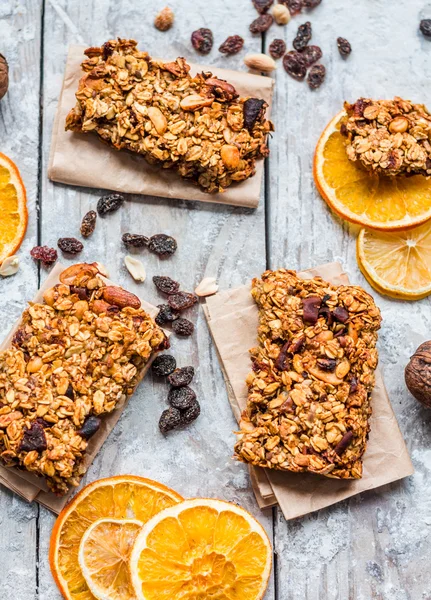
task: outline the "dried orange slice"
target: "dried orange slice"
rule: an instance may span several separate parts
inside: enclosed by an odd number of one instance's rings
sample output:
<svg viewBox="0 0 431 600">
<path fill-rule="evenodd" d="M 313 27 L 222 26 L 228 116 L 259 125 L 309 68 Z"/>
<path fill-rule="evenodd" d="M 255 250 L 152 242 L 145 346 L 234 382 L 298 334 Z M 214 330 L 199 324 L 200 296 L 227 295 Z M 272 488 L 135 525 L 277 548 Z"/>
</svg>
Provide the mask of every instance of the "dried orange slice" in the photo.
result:
<svg viewBox="0 0 431 600">
<path fill-rule="evenodd" d="M 94 596 L 87 585 L 78 561 L 80 542 L 87 529 L 100 518 L 135 519 L 145 523 L 163 509 L 182 501 L 182 497 L 174 491 L 159 483 L 138 476 L 124 475 L 99 480 L 88 485 L 72 499 L 59 515 L 52 532 L 50 547 L 50 565 L 55 580 L 64 598 L 68 600 L 93 600 Z"/>
<path fill-rule="evenodd" d="M 136 596 L 139 600 L 259 600 L 264 596 L 271 570 L 272 552 L 269 540 L 263 528 L 248 512 L 234 504 L 213 499 L 188 500 L 164 510 L 149 521 L 137 536 L 130 558 L 130 572 Z"/>
<path fill-rule="evenodd" d="M 24 237 L 27 228 L 28 216 L 26 202 L 26 191 L 18 169 L 11 159 L 0 152 L 0 266 L 5 258 L 14 254 L 20 246 Z"/>
<path fill-rule="evenodd" d="M 431 294 L 431 221 L 417 227 L 403 232 L 384 232 L 362 229 L 357 240 L 357 257 L 359 266 L 365 277 L 374 288 L 381 293 L 388 296 L 410 300 L 421 299 Z"/>
<path fill-rule="evenodd" d="M 320 193 L 331 209 L 344 219 L 371 228 L 388 231 L 405 229 L 419 225 L 431 218 L 431 181 L 420 175 L 409 177 L 386 177 L 368 173 L 359 163 L 350 161 L 347 156 L 343 137 L 340 132 L 340 121 L 345 114 L 342 110 L 331 121 L 325 129 L 320 138 L 315 151 L 313 172 L 316 185 Z"/>
<path fill-rule="evenodd" d="M 141 521 L 128 519 L 105 519 L 96 520 L 86 531 L 81 540 L 79 551 L 79 565 L 88 586 L 93 596 L 99 600 L 135 600 L 135 596 L 130 579 L 128 565 L 131 551 L 136 538 L 143 525 Z"/>
</svg>

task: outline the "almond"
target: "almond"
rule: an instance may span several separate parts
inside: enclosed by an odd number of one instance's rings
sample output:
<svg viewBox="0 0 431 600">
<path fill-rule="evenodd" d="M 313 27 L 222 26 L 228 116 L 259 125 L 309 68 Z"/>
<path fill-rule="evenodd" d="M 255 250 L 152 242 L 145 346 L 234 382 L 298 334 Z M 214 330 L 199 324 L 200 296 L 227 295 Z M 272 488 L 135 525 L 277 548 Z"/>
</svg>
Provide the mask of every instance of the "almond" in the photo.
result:
<svg viewBox="0 0 431 600">
<path fill-rule="evenodd" d="M 257 54 L 249 54 L 244 57 L 244 62 L 246 66 L 250 69 L 256 70 L 262 72 L 270 72 L 276 69 L 276 64 L 274 60 L 269 56 L 262 53 Z"/>
<path fill-rule="evenodd" d="M 109 308 L 112 306 L 106 302 L 105 301 L 100 299 L 96 299 L 92 304 L 92 311 L 97 314 L 99 315 L 103 313 L 107 313 Z"/>
<path fill-rule="evenodd" d="M 291 16 L 289 9 L 285 5 L 281 4 L 277 4 L 273 7 L 272 12 L 274 19 L 278 25 L 284 25 L 290 22 Z"/>
<path fill-rule="evenodd" d="M 110 304 L 115 305 L 121 308 L 130 307 L 135 309 L 139 309 L 141 305 L 141 302 L 137 296 L 119 287 L 115 286 L 108 286 L 103 289 L 103 299 Z"/>
<path fill-rule="evenodd" d="M 204 107 L 209 106 L 213 103 L 213 98 L 209 98 L 203 97 L 197 94 L 192 94 L 182 99 L 180 103 L 181 108 L 186 111 L 192 111 L 197 110 Z"/>
<path fill-rule="evenodd" d="M 199 283 L 195 290 L 195 294 L 200 297 L 204 297 L 216 294 L 219 288 L 214 277 L 206 277 Z"/>
<path fill-rule="evenodd" d="M 239 151 L 237 147 L 232 145 L 224 145 L 221 149 L 221 158 L 224 164 L 229 170 L 233 170 L 237 168 L 239 164 L 240 160 L 240 155 Z"/>
<path fill-rule="evenodd" d="M 161 135 L 166 132 L 167 126 L 167 122 L 166 118 L 160 110 L 159 108 L 155 107 L 148 107 L 148 115 L 156 130 L 159 135 Z"/>
</svg>

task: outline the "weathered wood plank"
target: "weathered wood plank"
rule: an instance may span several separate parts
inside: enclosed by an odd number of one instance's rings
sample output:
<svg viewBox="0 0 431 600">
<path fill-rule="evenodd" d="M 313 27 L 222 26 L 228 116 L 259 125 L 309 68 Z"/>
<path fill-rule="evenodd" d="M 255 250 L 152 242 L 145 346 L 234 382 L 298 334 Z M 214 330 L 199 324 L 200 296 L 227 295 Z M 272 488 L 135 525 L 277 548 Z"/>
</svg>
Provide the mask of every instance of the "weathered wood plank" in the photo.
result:
<svg viewBox="0 0 431 600">
<path fill-rule="evenodd" d="M 341 107 L 345 99 L 352 101 L 361 95 L 382 98 L 398 95 L 429 104 L 426 79 L 430 64 L 431 44 L 418 33 L 419 19 L 430 16 L 420 0 L 402 1 L 389 5 L 382 0 L 363 2 L 349 0 L 343 3 L 325 2 L 308 15 L 293 18 L 285 31 L 289 50 L 298 25 L 308 19 L 313 25 L 313 43 L 322 47 L 328 72 L 325 84 L 317 91 L 311 93 L 306 83 L 299 83 L 288 77 L 280 64 L 276 76 L 275 123 L 276 127 L 270 163 L 269 208 L 269 258 L 271 267 L 284 266 L 303 268 L 334 260 L 341 260 L 348 270 L 351 280 L 371 291 L 361 275 L 355 260 L 356 228 L 348 226 L 332 215 L 314 187 L 311 171 L 314 147 L 324 126 Z M 384 318 L 380 341 L 381 365 L 390 396 L 417 470 L 415 475 L 409 479 L 366 494 L 295 522 L 287 523 L 279 515 L 275 531 L 279 567 L 278 580 L 279 598 L 285 600 L 369 599 L 390 600 L 409 600 L 428 597 L 431 592 L 427 565 L 431 558 L 429 479 L 430 417 L 406 391 L 403 379 L 404 366 L 418 344 L 428 338 L 430 329 L 429 300 L 409 304 L 386 299 L 373 292 Z M 347 37 L 353 46 L 352 55 L 345 61 L 337 54 L 336 36 Z M 275 35 L 267 35 L 269 43 Z"/>
<path fill-rule="evenodd" d="M 0 293 L 3 300 L 0 307 L 0 334 L 2 339 L 22 311 L 26 300 L 32 298 L 37 287 L 37 269 L 29 255 L 29 249 L 35 245 L 37 240 L 37 212 L 36 207 L 38 184 L 40 55 L 41 0 L 4 0 L 0 5 L 0 50 L 8 60 L 10 72 L 10 84 L 8 93 L 0 103 L 0 150 L 17 163 L 27 190 L 29 209 L 29 225 L 25 240 L 19 252 L 22 267 L 16 276 L 0 280 Z M 34 600 L 37 580 L 37 556 L 36 539 L 38 508 L 29 505 L 4 488 L 0 488 L 0 551 L 1 559 L 0 582 L 1 596 L 26 600 Z"/>
</svg>

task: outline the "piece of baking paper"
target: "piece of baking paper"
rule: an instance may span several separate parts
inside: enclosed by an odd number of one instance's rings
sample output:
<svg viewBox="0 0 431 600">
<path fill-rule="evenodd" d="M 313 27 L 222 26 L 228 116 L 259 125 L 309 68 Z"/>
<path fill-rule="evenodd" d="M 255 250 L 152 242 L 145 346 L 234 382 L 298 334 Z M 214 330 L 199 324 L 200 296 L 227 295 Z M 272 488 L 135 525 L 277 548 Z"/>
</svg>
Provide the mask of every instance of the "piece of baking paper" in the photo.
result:
<svg viewBox="0 0 431 600">
<path fill-rule="evenodd" d="M 14 468 L 0 466 L 0 483 L 30 502 L 36 501 L 58 514 L 72 495 L 76 492 L 76 488 L 72 488 L 68 494 L 60 497 L 49 491 L 44 479 L 32 473 Z M 100 428 L 89 441 L 83 461 L 86 471 L 88 469 L 101 447 L 119 419 L 129 399 L 125 398 L 119 402 L 113 412 L 102 416 Z M 32 302 L 42 302 L 45 290 L 59 283 L 59 275 L 66 267 L 58 262 L 47 277 Z M 5 350 L 11 346 L 12 338 L 21 323 L 21 317 L 0 346 L 0 350 Z M 158 312 L 158 308 L 142 300 L 141 307 L 154 318 Z M 155 352 L 139 375 L 139 382 L 144 377 L 156 355 Z M 105 282 L 112 285 L 116 284 L 105 278 Z"/>
<path fill-rule="evenodd" d="M 312 474 L 298 474 L 250 466 L 251 481 L 260 508 L 271 506 L 278 503 L 286 519 L 296 518 L 328 506 L 359 493 L 400 479 L 413 474 L 413 467 L 395 417 L 379 370 L 377 370 L 375 387 L 372 394 L 372 406 L 371 429 L 363 464 L 363 477 L 359 480 L 338 480 Z M 255 346 L 258 326 L 258 309 L 250 293 L 251 286 L 248 284 L 236 289 L 224 291 L 206 299 L 204 310 L 212 336 L 216 345 L 227 387 L 229 400 L 235 417 L 238 421 L 247 401 L 247 390 L 245 379 L 251 368 L 249 349 Z M 317 275 L 335 285 L 347 285 L 349 281 L 340 264 L 331 263 L 300 273 L 302 278 L 311 278 Z"/>
<path fill-rule="evenodd" d="M 71 46 L 68 53 L 62 90 L 60 96 L 53 128 L 48 171 L 48 177 L 54 181 L 72 185 L 106 189 L 135 194 L 143 194 L 152 196 L 221 203 L 231 205 L 256 208 L 259 202 L 264 168 L 264 159 L 256 159 L 256 174 L 247 180 L 231 186 L 224 193 L 208 194 L 191 182 L 181 178 L 175 171 L 148 164 L 143 157 L 124 151 L 117 151 L 101 141 L 97 135 L 76 133 L 64 130 L 67 113 L 77 104 L 75 96 L 82 73 L 80 65 L 84 58 L 85 46 Z M 241 96 L 263 98 L 268 104 L 267 114 L 269 118 L 274 82 L 270 77 L 200 65 L 191 64 L 192 74 L 202 71 L 210 71 L 216 76 L 230 82 Z"/>
</svg>

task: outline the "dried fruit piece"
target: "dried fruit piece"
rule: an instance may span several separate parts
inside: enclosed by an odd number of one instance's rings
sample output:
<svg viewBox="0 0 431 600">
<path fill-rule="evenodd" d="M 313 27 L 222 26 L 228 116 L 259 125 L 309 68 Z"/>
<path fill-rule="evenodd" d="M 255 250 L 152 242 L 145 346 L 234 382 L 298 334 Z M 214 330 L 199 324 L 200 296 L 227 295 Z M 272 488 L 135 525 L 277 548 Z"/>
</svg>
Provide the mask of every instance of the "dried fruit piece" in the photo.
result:
<svg viewBox="0 0 431 600">
<path fill-rule="evenodd" d="M 299 26 L 296 37 L 293 41 L 293 47 L 298 51 L 303 50 L 308 44 L 312 36 L 312 30 L 311 23 L 307 21 L 303 24 Z"/>
<path fill-rule="evenodd" d="M 7 92 L 8 88 L 9 81 L 8 72 L 8 64 L 6 59 L 0 52 L 0 101 Z"/>
<path fill-rule="evenodd" d="M 314 65 L 310 70 L 307 79 L 308 84 L 311 89 L 317 89 L 323 82 L 325 78 L 326 72 L 326 68 L 322 65 Z"/>
<path fill-rule="evenodd" d="M 58 255 L 56 250 L 47 246 L 36 246 L 30 251 L 30 255 L 36 260 L 40 260 L 44 266 L 49 266 L 56 262 Z"/>
<path fill-rule="evenodd" d="M 143 235 L 127 233 L 122 235 L 122 241 L 126 246 L 130 246 L 138 248 L 146 247 L 149 242 L 149 238 Z"/>
<path fill-rule="evenodd" d="M 224 54 L 231 55 L 238 53 L 242 49 L 244 44 L 244 40 L 241 36 L 237 35 L 233 35 L 228 37 L 219 47 L 219 52 Z"/>
<path fill-rule="evenodd" d="M 262 53 L 256 54 L 249 54 L 244 57 L 244 62 L 248 68 L 263 72 L 269 72 L 273 71 L 276 67 L 274 60 L 269 56 Z"/>
<path fill-rule="evenodd" d="M 159 422 L 159 428 L 162 433 L 167 433 L 167 432 L 176 428 L 181 424 L 181 414 L 179 410 L 175 408 L 171 407 L 164 411 L 161 416 Z"/>
<path fill-rule="evenodd" d="M 174 19 L 174 13 L 170 7 L 164 7 L 156 16 L 154 22 L 155 27 L 161 31 L 167 31 L 173 25 Z"/>
<path fill-rule="evenodd" d="M 285 54 L 283 58 L 283 65 L 287 73 L 294 78 L 301 81 L 305 78 L 307 71 L 306 65 L 304 59 L 300 53 L 296 51 L 290 51 Z"/>
<path fill-rule="evenodd" d="M 177 368 L 173 373 L 168 376 L 168 382 L 175 388 L 187 386 L 191 383 L 195 372 L 193 366 L 186 366 L 188 367 Z"/>
<path fill-rule="evenodd" d="M 275 368 L 280 371 L 286 371 L 291 369 L 291 358 L 289 350 L 290 343 L 286 342 L 282 347 L 278 356 L 274 364 Z"/>
<path fill-rule="evenodd" d="M 0 272 L 1 277 L 7 277 L 16 274 L 19 269 L 20 262 L 18 256 L 9 256 L 1 263 Z"/>
<path fill-rule="evenodd" d="M 83 249 L 83 245 L 80 241 L 75 238 L 59 238 L 57 244 L 62 252 L 72 254 L 76 254 L 80 253 Z"/>
<path fill-rule="evenodd" d="M 45 432 L 43 427 L 40 422 L 33 421 L 30 428 L 24 430 L 24 434 L 19 447 L 19 451 L 22 452 L 22 451 L 27 452 L 34 451 L 41 452 L 47 449 L 47 444 Z"/>
<path fill-rule="evenodd" d="M 302 0 L 303 6 L 306 8 L 310 9 L 314 8 L 320 4 L 322 0 Z"/>
<path fill-rule="evenodd" d="M 136 281 L 144 282 L 146 278 L 146 272 L 143 263 L 137 259 L 131 256 L 126 256 L 124 260 L 125 265 L 129 272 Z"/>
<path fill-rule="evenodd" d="M 185 337 L 191 336 L 194 330 L 194 326 L 192 322 L 185 318 L 179 318 L 173 322 L 172 327 L 173 330 L 177 335 Z"/>
<path fill-rule="evenodd" d="M 424 19 L 420 21 L 420 25 L 419 27 L 422 34 L 426 37 L 431 38 L 431 19 Z"/>
<path fill-rule="evenodd" d="M 158 305 L 159 311 L 158 315 L 156 316 L 155 321 L 159 326 L 162 326 L 177 319 L 180 316 L 167 304 Z"/>
<path fill-rule="evenodd" d="M 103 196 L 99 200 L 97 204 L 97 213 L 101 216 L 117 211 L 121 206 L 124 203 L 125 199 L 123 195 L 115 193 Z"/>
<path fill-rule="evenodd" d="M 337 44 L 340 55 L 344 57 L 350 55 L 350 54 L 352 50 L 351 46 L 347 39 L 341 37 L 337 37 Z"/>
<path fill-rule="evenodd" d="M 200 28 L 192 33 L 191 37 L 191 41 L 194 49 L 202 54 L 208 54 L 211 50 L 213 46 L 213 35 L 211 30 L 207 28 Z"/>
<path fill-rule="evenodd" d="M 195 294 L 200 297 L 204 297 L 209 296 L 215 294 L 218 290 L 218 286 L 214 277 L 206 277 L 199 283 L 195 290 Z"/>
<path fill-rule="evenodd" d="M 264 100 L 256 98 L 248 98 L 244 103 L 243 107 L 243 111 L 244 127 L 250 131 L 252 130 L 258 120 L 260 120 L 263 114 L 266 104 Z"/>
<path fill-rule="evenodd" d="M 194 401 L 190 407 L 181 414 L 181 425 L 189 424 L 195 420 L 197 419 L 200 414 L 200 406 L 197 400 Z"/>
<path fill-rule="evenodd" d="M 317 323 L 320 308 L 322 300 L 319 296 L 310 296 L 306 298 L 302 298 L 303 312 L 303 319 L 305 323 L 309 324 L 313 324 Z"/>
<path fill-rule="evenodd" d="M 173 255 L 177 248 L 177 242 L 173 237 L 163 234 L 158 234 L 151 237 L 148 244 L 148 249 L 152 252 L 158 255 L 163 257 Z"/>
<path fill-rule="evenodd" d="M 80 436 L 87 440 L 91 438 L 99 429 L 101 424 L 101 419 L 93 415 L 87 417 L 82 426 L 77 432 Z"/>
<path fill-rule="evenodd" d="M 177 293 L 180 287 L 180 284 L 171 278 L 167 276 L 153 276 L 153 282 L 159 291 L 165 294 L 172 294 Z"/>
<path fill-rule="evenodd" d="M 252 0 L 254 6 L 257 11 L 261 14 L 263 14 L 267 12 L 270 7 L 273 3 L 273 0 Z"/>
<path fill-rule="evenodd" d="M 86 238 L 90 236 L 94 232 L 96 224 L 97 215 L 96 211 L 90 210 L 92 211 L 87 212 L 83 218 L 81 224 L 80 231 L 82 236 Z"/>
<path fill-rule="evenodd" d="M 349 318 L 349 315 L 348 310 L 341 306 L 337 306 L 332 312 L 333 317 L 338 321 L 342 323 L 346 323 Z"/>
<path fill-rule="evenodd" d="M 179 410 L 186 410 L 190 408 L 196 400 L 196 395 L 194 391 L 188 386 L 183 387 L 171 389 L 168 396 L 168 400 L 171 405 Z"/>
<path fill-rule="evenodd" d="M 303 6 L 303 0 L 284 0 L 282 4 L 286 4 L 292 16 L 301 13 Z"/>
<path fill-rule="evenodd" d="M 291 19 L 291 15 L 289 9 L 283 4 L 277 4 L 272 8 L 272 13 L 275 20 L 278 25 L 284 25 L 288 23 Z"/>
<path fill-rule="evenodd" d="M 167 354 L 163 354 L 156 357 L 152 364 L 152 370 L 155 375 L 161 377 L 165 377 L 171 374 L 176 368 L 176 361 L 174 357 Z"/>
<path fill-rule="evenodd" d="M 306 67 L 309 67 L 316 62 L 321 58 L 323 54 L 321 48 L 315 45 L 310 45 L 305 48 L 301 53 L 301 55 L 305 62 Z"/>
<path fill-rule="evenodd" d="M 249 27 L 250 32 L 254 34 L 262 33 L 268 30 L 272 24 L 274 20 L 272 16 L 268 14 L 262 14 L 251 23 Z"/>
<path fill-rule="evenodd" d="M 191 307 L 198 302 L 198 298 L 194 294 L 186 292 L 179 292 L 169 296 L 167 302 L 173 309 L 177 311 L 181 311 Z"/>
<path fill-rule="evenodd" d="M 285 53 L 286 51 L 286 43 L 281 39 L 274 39 L 271 43 L 269 47 L 269 52 L 273 58 L 277 59 L 282 57 Z"/>
</svg>

